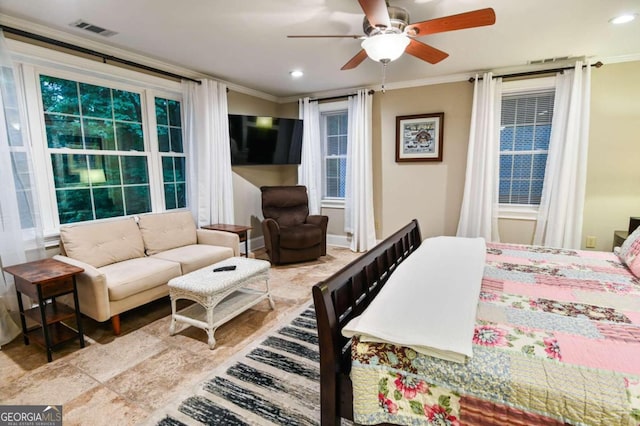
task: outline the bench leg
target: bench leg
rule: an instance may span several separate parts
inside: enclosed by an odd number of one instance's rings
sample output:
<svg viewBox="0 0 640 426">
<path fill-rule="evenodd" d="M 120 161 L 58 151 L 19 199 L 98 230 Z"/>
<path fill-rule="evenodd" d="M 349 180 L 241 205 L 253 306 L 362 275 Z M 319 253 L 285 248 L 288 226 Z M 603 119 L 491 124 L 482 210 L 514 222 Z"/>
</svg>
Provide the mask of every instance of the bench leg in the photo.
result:
<svg viewBox="0 0 640 426">
<path fill-rule="evenodd" d="M 117 336 L 121 334 L 121 326 L 120 319 L 119 315 L 115 315 L 111 317 L 111 321 L 114 334 Z"/>
</svg>

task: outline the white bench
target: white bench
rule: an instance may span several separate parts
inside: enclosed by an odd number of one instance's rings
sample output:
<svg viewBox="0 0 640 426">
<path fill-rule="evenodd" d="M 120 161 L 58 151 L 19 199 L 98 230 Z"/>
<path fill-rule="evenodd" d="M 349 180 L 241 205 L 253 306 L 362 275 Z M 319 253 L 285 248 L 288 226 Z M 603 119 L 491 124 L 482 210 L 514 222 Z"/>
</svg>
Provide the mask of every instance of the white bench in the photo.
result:
<svg viewBox="0 0 640 426">
<path fill-rule="evenodd" d="M 234 257 L 172 279 L 168 282 L 172 311 L 172 317 L 169 331 L 171 335 L 175 334 L 178 321 L 203 329 L 207 332 L 209 349 L 213 349 L 216 342 L 214 336 L 216 328 L 263 300 L 268 299 L 271 309 L 276 308 L 269 290 L 269 278 L 270 262 L 251 258 Z M 197 302 L 177 313 L 176 304 L 177 299 L 186 299 Z M 236 269 L 232 271 L 213 272 L 216 267 L 235 265 Z M 262 290 L 246 286 L 264 280 L 266 289 Z"/>
</svg>

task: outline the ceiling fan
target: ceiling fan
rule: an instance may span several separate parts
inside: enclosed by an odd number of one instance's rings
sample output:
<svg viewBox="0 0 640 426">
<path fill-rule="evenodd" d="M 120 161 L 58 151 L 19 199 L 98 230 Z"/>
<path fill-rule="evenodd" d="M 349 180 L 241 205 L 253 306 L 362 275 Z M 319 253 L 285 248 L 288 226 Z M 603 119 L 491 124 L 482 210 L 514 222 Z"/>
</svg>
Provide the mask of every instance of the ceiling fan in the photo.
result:
<svg viewBox="0 0 640 426">
<path fill-rule="evenodd" d="M 355 68 L 368 57 L 384 64 L 393 61 L 402 55 L 405 51 L 409 54 L 432 64 L 436 64 L 449 56 L 447 53 L 419 41 L 414 38 L 431 34 L 490 25 L 495 24 L 495 14 L 493 8 L 487 8 L 410 24 L 408 10 L 395 6 L 391 6 L 384 0 L 358 0 L 365 14 L 363 24 L 364 36 L 358 35 L 289 35 L 288 38 L 347 38 L 362 39 L 362 49 L 343 66 L 340 70 L 347 70 Z"/>
</svg>

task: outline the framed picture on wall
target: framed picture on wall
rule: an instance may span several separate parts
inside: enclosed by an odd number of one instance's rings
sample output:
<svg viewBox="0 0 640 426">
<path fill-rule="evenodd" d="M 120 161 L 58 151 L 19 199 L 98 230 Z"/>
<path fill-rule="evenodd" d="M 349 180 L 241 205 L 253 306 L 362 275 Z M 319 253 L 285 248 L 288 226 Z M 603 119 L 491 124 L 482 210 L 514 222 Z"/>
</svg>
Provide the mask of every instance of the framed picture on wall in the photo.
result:
<svg viewBox="0 0 640 426">
<path fill-rule="evenodd" d="M 423 114 L 396 117 L 396 162 L 403 162 L 426 161 L 441 162 L 443 157 L 443 130 L 444 112 L 439 113 Z"/>
</svg>

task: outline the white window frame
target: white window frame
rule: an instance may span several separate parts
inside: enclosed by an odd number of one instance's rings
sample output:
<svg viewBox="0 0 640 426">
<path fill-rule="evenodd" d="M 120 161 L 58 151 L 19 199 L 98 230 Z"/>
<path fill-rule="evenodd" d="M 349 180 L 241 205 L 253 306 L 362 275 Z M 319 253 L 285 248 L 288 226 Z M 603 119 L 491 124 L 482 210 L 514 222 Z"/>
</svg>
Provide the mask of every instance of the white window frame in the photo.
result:
<svg viewBox="0 0 640 426">
<path fill-rule="evenodd" d="M 502 103 L 502 98 L 506 95 L 524 94 L 536 92 L 540 91 L 555 90 L 556 82 L 556 77 L 545 77 L 532 79 L 511 81 L 502 83 L 502 95 L 500 100 Z M 500 203 L 498 209 L 498 218 L 505 219 L 530 220 L 537 220 L 539 205 L 523 204 L 512 204 Z"/>
<path fill-rule="evenodd" d="M 155 97 L 180 101 L 184 112 L 181 84 L 173 81 L 47 49 L 12 40 L 7 40 L 13 59 L 19 66 L 21 73 L 21 84 L 18 89 L 25 102 L 28 130 L 32 146 L 34 169 L 43 172 L 36 173 L 34 185 L 37 190 L 39 207 L 44 236 L 47 242 L 56 241 L 60 228 L 50 155 L 47 143 L 39 80 L 41 74 L 138 93 L 141 97 L 141 109 L 144 137 L 144 155 L 148 158 L 151 207 L 152 212 L 165 212 L 165 203 L 162 177 L 161 154 L 158 149 L 155 110 Z M 94 221 L 109 221 L 117 218 L 108 218 Z"/>
<path fill-rule="evenodd" d="M 326 183 L 326 174 L 325 170 L 326 160 L 326 154 L 327 140 L 324 128 L 325 128 L 324 123 L 323 114 L 337 112 L 348 112 L 348 101 L 344 101 L 320 103 L 319 108 L 321 126 L 320 135 L 322 147 L 322 194 L 321 207 L 323 208 L 344 209 L 345 205 L 345 199 L 336 197 L 325 197 Z"/>
</svg>

